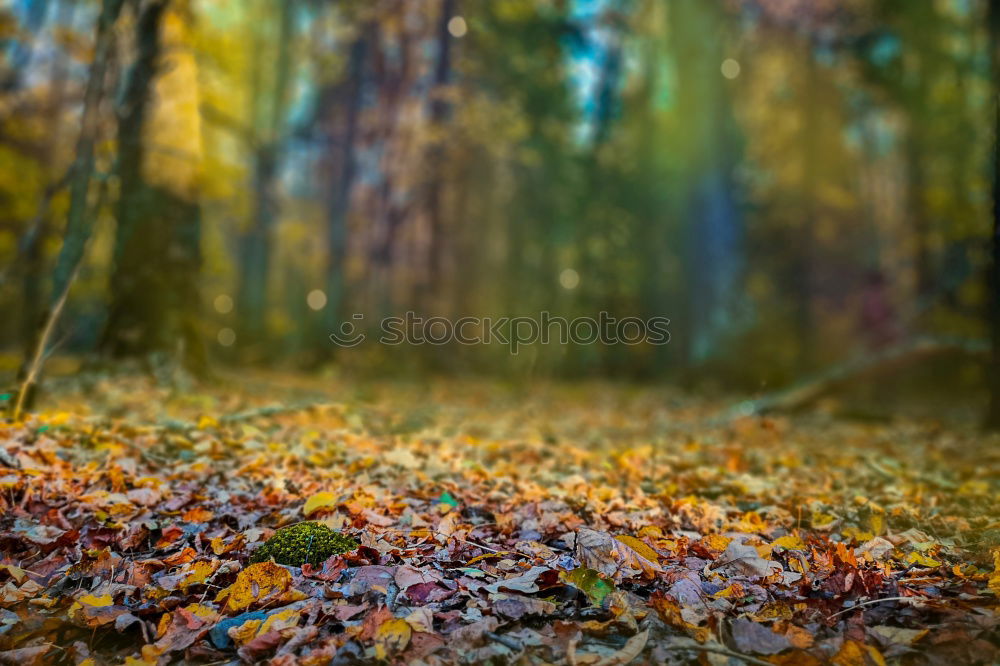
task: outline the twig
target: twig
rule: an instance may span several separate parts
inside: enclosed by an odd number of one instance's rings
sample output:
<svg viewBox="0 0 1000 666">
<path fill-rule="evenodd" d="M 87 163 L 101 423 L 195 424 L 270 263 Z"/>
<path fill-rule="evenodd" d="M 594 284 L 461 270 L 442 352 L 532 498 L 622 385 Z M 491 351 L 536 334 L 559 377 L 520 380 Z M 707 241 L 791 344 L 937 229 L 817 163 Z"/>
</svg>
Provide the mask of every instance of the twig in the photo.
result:
<svg viewBox="0 0 1000 666">
<path fill-rule="evenodd" d="M 497 550 L 484 545 L 458 537 L 433 530 L 424 528 L 418 528 L 410 530 L 403 530 L 392 528 L 383 528 L 383 533 L 389 531 L 399 533 L 409 534 L 417 532 L 425 532 L 443 537 L 446 539 L 452 539 L 498 554 L 520 554 L 509 551 Z"/>
<path fill-rule="evenodd" d="M 18 421 L 28 394 L 34 385 L 43 364 L 46 347 L 58 320 L 67 301 L 70 289 L 79 272 L 80 262 L 75 267 L 70 277 L 65 284 L 62 291 L 47 317 L 46 322 L 33 353 L 25 378 L 19 390 L 12 414 L 12 421 Z"/>
<path fill-rule="evenodd" d="M 484 635 L 492 640 L 493 640 L 516 652 L 520 652 L 524 649 L 520 642 L 514 639 L 492 632 L 485 632 Z"/>
<path fill-rule="evenodd" d="M 910 601 L 914 600 L 927 601 L 929 600 L 920 598 L 909 596 L 911 597 L 896 596 L 869 600 L 855 604 L 852 606 L 827 616 L 827 619 L 831 619 L 840 615 L 848 613 L 860 607 L 874 604 L 882 602 L 895 601 Z"/>
<path fill-rule="evenodd" d="M 743 660 L 748 663 L 760 666 L 774 666 L 771 662 L 766 661 L 735 651 L 720 647 L 710 646 L 704 645 L 693 644 L 689 645 L 664 646 L 668 650 L 689 650 L 714 653 L 724 655 Z"/>
</svg>

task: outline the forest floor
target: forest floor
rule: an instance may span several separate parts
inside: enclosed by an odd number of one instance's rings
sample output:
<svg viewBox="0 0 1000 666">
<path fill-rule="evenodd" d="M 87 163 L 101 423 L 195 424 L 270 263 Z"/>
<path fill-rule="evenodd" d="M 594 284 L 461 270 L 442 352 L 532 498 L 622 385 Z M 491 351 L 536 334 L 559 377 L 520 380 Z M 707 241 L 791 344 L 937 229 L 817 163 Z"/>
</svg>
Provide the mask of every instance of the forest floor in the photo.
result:
<svg viewBox="0 0 1000 666">
<path fill-rule="evenodd" d="M 911 420 L 873 424 L 838 420 L 819 414 L 718 423 L 710 418 L 723 407 L 667 390 L 595 384 L 537 386 L 529 391 L 470 381 L 340 387 L 334 382 L 261 375 L 226 388 L 172 393 L 137 378 L 118 377 L 64 386 L 48 397 L 45 411 L 0 427 L 0 663 L 233 663 L 271 660 L 274 664 L 424 663 L 713 664 L 990 664 L 1000 659 L 1000 521 L 998 483 L 999 442 L 974 432 Z M 356 538 L 360 548 L 301 567 L 249 560 L 276 529 L 307 518 Z M 290 410 L 266 409 L 276 399 Z"/>
</svg>

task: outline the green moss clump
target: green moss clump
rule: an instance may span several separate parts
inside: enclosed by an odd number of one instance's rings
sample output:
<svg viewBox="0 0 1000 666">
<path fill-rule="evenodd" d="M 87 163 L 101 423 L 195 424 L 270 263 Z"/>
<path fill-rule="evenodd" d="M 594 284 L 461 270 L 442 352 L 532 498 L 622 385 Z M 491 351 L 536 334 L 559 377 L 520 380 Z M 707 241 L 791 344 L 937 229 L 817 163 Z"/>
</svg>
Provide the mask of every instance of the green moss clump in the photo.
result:
<svg viewBox="0 0 1000 666">
<path fill-rule="evenodd" d="M 279 529 L 269 540 L 252 553 L 250 563 L 262 562 L 274 559 L 275 563 L 292 566 L 301 566 L 307 562 L 315 566 L 320 564 L 333 555 L 355 550 L 359 545 L 354 539 L 336 532 L 326 526 L 313 522 L 302 522 Z"/>
</svg>

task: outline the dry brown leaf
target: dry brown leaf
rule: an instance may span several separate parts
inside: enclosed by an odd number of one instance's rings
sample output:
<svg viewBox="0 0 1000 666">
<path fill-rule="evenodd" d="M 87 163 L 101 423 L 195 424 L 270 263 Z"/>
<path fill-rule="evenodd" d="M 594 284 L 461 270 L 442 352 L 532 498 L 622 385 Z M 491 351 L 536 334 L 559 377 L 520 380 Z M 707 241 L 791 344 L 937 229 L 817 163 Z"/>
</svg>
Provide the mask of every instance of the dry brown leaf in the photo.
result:
<svg viewBox="0 0 1000 666">
<path fill-rule="evenodd" d="M 576 547 L 577 557 L 583 566 L 597 571 L 618 581 L 641 574 L 651 577 L 663 572 L 659 564 L 648 559 L 630 545 L 606 533 L 581 527 L 576 534 Z"/>
</svg>

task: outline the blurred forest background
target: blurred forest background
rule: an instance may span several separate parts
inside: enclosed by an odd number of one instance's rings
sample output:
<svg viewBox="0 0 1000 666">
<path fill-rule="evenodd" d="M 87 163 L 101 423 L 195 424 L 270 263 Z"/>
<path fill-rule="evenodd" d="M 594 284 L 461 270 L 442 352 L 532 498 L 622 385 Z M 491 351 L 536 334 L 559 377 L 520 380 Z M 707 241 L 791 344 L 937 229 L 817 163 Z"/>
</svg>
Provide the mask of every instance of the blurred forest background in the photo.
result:
<svg viewBox="0 0 1000 666">
<path fill-rule="evenodd" d="M 7 0 L 0 10 L 0 269 L 0 340 L 11 372 L 34 354 L 176 359 L 195 371 L 226 364 L 495 373 L 715 381 L 748 390 L 781 386 L 857 357 L 929 336 L 958 353 L 926 378 L 939 393 L 945 385 L 968 386 L 984 397 L 990 330 L 996 59 L 999 7 L 987 0 Z M 667 346 L 537 346 L 513 358 L 504 346 L 337 349 L 327 336 L 357 312 L 373 325 L 385 315 L 536 316 L 542 309 L 563 316 L 670 317 L 672 340 Z M 64 308 L 41 352 L 37 349 L 47 312 Z"/>
</svg>

